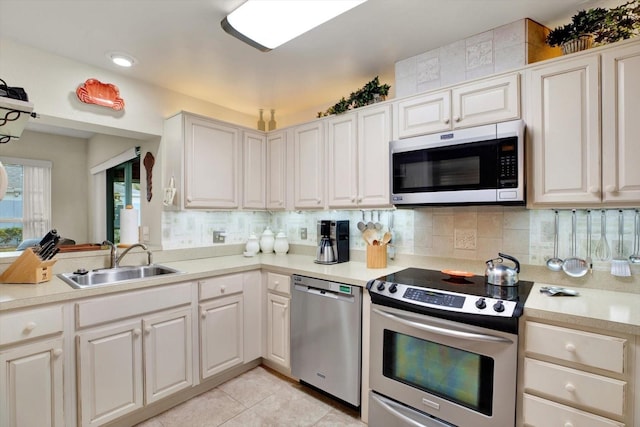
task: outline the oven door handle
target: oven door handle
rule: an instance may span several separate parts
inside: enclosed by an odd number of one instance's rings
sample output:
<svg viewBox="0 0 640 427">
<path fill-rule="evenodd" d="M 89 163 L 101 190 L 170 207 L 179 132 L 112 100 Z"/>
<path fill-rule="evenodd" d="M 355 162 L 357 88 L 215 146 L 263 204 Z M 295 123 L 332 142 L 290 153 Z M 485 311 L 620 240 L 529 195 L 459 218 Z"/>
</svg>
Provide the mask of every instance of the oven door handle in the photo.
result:
<svg viewBox="0 0 640 427">
<path fill-rule="evenodd" d="M 505 337 L 462 331 L 425 324 L 421 322 L 415 321 L 405 316 L 389 313 L 373 307 L 373 312 L 389 319 L 411 327 L 414 327 L 425 331 L 456 338 L 470 339 L 478 341 L 486 341 L 512 344 L 513 341 Z"/>
</svg>

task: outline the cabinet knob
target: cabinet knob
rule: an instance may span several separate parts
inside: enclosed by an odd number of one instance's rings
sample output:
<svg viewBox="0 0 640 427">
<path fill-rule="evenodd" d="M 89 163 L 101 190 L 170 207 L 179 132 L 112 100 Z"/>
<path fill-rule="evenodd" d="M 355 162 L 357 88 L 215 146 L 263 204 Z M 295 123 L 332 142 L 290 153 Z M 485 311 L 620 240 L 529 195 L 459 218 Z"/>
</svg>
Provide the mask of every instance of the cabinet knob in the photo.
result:
<svg viewBox="0 0 640 427">
<path fill-rule="evenodd" d="M 355 202 L 356 200 L 356 196 L 352 196 L 351 199 L 352 202 Z"/>
<path fill-rule="evenodd" d="M 593 194 L 595 194 L 599 193 L 599 188 L 596 186 L 593 186 L 589 187 L 589 192 Z"/>
<path fill-rule="evenodd" d="M 450 119 L 449 118 L 445 118 L 443 121 L 444 124 L 448 124 L 450 123 Z"/>
<path fill-rule="evenodd" d="M 572 343 L 567 343 L 565 346 L 565 350 L 571 353 L 574 353 L 576 350 L 576 348 L 574 344 Z"/>
<path fill-rule="evenodd" d="M 316 199 L 316 202 L 318 205 L 321 204 L 321 200 L 320 199 Z"/>
<path fill-rule="evenodd" d="M 567 383 L 564 388 L 567 392 L 574 393 L 576 390 L 576 386 L 571 383 Z"/>
<path fill-rule="evenodd" d="M 34 322 L 28 322 L 25 326 L 24 330 L 27 332 L 31 332 L 32 331 L 36 328 L 37 324 Z"/>
<path fill-rule="evenodd" d="M 459 116 L 455 116 L 454 119 L 455 122 L 459 122 L 461 121 L 461 117 Z"/>
<path fill-rule="evenodd" d="M 279 280 L 275 280 L 274 283 L 274 285 L 278 286 L 280 284 Z"/>
<path fill-rule="evenodd" d="M 187 197 L 187 202 L 191 203 L 192 202 L 192 198 L 191 197 Z"/>
<path fill-rule="evenodd" d="M 283 205 L 283 201 L 278 201 L 278 205 L 281 206 Z"/>
<path fill-rule="evenodd" d="M 226 290 L 225 286 L 220 286 L 220 293 L 223 294 L 224 294 Z"/>
<path fill-rule="evenodd" d="M 152 328 L 151 326 L 147 326 L 146 328 L 145 326 L 145 332 L 146 334 L 150 334 L 152 332 Z"/>
<path fill-rule="evenodd" d="M 60 357 L 62 355 L 63 351 L 61 348 L 57 348 L 53 350 L 53 356 L 56 358 Z"/>
<path fill-rule="evenodd" d="M 207 317 L 207 313 L 206 310 L 202 310 L 201 315 L 201 316 L 203 319 Z"/>
<path fill-rule="evenodd" d="M 617 192 L 617 189 L 615 185 L 607 185 L 605 189 L 607 193 L 613 193 Z"/>
<path fill-rule="evenodd" d="M 139 337 L 141 334 L 141 329 L 137 328 L 135 328 L 132 332 L 133 336 L 135 337 Z"/>
</svg>

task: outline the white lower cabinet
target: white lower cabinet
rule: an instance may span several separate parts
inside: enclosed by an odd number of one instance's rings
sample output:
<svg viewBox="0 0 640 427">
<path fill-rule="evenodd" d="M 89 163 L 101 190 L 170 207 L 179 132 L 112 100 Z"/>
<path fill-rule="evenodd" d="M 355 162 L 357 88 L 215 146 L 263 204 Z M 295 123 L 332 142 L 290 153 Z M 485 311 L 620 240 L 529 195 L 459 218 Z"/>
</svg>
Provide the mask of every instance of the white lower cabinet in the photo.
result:
<svg viewBox="0 0 640 427">
<path fill-rule="evenodd" d="M 63 402 L 63 363 L 62 350 L 63 340 L 59 338 L 20 346 L 7 350 L 0 351 L 0 407 L 0 426 L 6 427 L 53 426 L 64 427 Z"/>
<path fill-rule="evenodd" d="M 530 427 L 562 426 L 571 427 L 604 427 L 633 425 L 632 403 L 634 382 L 631 366 L 633 337 L 617 336 L 527 320 L 525 330 L 524 387 L 523 410 L 524 425 Z"/>
<path fill-rule="evenodd" d="M 267 349 L 266 358 L 271 361 L 286 369 L 290 369 L 290 277 L 288 276 L 269 272 L 267 275 Z"/>
<path fill-rule="evenodd" d="M 0 427 L 52 427 L 65 425 L 64 413 L 63 378 L 64 368 L 63 310 L 62 306 L 49 306 L 39 308 L 0 313 Z"/>
<path fill-rule="evenodd" d="M 77 370 L 79 425 L 84 427 L 102 425 L 134 411 L 180 390 L 190 387 L 193 383 L 191 283 L 183 283 L 87 300 L 76 303 L 76 316 Z"/>
<path fill-rule="evenodd" d="M 242 293 L 218 298 L 208 302 L 199 304 L 201 316 L 200 323 L 201 355 L 201 374 L 203 379 L 214 375 L 239 364 L 243 363 L 243 308 Z"/>
</svg>

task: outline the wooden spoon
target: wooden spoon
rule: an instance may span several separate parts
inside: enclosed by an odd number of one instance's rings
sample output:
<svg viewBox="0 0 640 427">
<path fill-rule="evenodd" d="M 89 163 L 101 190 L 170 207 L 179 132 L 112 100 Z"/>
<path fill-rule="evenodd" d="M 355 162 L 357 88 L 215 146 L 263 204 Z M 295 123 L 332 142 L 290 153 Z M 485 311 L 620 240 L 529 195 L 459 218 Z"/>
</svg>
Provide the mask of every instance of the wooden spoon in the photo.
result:
<svg viewBox="0 0 640 427">
<path fill-rule="evenodd" d="M 391 233 L 387 231 L 387 232 L 384 233 L 382 240 L 382 245 L 386 245 L 391 241 L 392 235 Z"/>
<path fill-rule="evenodd" d="M 365 229 L 362 234 L 364 239 L 369 245 L 373 245 L 373 243 L 376 239 L 377 238 L 377 234 L 375 230 L 373 229 Z"/>
</svg>

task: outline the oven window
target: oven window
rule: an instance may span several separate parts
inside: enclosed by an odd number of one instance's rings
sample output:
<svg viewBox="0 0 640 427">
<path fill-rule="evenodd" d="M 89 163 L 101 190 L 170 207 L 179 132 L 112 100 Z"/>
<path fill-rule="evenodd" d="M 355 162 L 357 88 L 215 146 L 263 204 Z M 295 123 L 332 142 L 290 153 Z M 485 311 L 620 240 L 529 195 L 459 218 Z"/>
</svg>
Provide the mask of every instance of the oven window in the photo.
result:
<svg viewBox="0 0 640 427">
<path fill-rule="evenodd" d="M 492 358 L 392 331 L 384 330 L 383 374 L 387 377 L 472 409 L 488 416 L 492 415 L 493 382 L 494 374 L 494 362 Z"/>
</svg>

